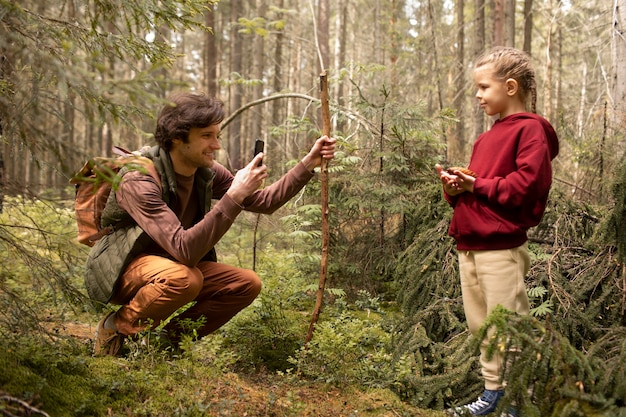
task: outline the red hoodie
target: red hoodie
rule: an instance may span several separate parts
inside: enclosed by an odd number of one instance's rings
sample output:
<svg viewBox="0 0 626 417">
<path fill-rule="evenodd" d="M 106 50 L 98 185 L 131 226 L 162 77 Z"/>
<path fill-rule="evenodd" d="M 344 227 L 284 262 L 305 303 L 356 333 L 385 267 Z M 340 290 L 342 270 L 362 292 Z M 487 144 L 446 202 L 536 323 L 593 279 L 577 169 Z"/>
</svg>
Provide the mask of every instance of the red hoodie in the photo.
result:
<svg viewBox="0 0 626 417">
<path fill-rule="evenodd" d="M 446 199 L 455 208 L 448 234 L 455 238 L 458 250 L 493 250 L 514 248 L 524 243 L 527 239 L 527 230 L 540 222 L 544 212 L 552 180 L 551 161 L 557 156 L 559 147 L 557 134 L 547 120 L 535 113 L 516 113 L 496 121 L 490 130 L 480 135 L 474 145 L 470 163 L 468 168 L 477 173 L 473 192 L 465 192 L 453 197 L 446 194 Z"/>
</svg>

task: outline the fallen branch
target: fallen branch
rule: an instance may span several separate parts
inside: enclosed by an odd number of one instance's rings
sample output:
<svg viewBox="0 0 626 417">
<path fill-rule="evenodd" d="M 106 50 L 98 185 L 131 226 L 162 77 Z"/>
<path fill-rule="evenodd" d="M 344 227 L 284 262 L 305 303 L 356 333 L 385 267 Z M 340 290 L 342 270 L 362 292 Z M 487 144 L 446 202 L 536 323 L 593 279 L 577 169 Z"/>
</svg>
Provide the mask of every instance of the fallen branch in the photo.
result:
<svg viewBox="0 0 626 417">
<path fill-rule="evenodd" d="M 34 412 L 46 417 L 51 417 L 47 413 L 34 407 L 25 401 L 8 395 L 0 395 L 0 402 L 11 403 L 16 403 L 19 408 L 23 409 L 24 413 L 22 414 L 24 415 L 32 416 Z M 12 413 L 19 410 L 14 409 L 10 411 L 4 407 L 0 407 L 0 411 L 4 416 L 11 417 L 16 417 L 17 415 Z"/>
</svg>

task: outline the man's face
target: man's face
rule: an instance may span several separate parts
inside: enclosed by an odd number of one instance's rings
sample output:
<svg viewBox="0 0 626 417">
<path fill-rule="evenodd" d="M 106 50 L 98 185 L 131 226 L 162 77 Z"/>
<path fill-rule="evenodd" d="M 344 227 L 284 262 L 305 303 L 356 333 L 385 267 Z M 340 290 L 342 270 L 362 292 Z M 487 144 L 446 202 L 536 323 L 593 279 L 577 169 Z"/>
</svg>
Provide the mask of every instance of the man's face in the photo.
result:
<svg viewBox="0 0 626 417">
<path fill-rule="evenodd" d="M 214 153 L 221 148 L 219 141 L 220 128 L 219 123 L 202 128 L 190 128 L 187 144 L 176 138 L 173 142 L 173 146 L 170 152 L 174 163 L 176 172 L 185 175 L 191 175 L 195 172 L 197 168 L 204 167 L 210 168 L 214 162 Z"/>
</svg>

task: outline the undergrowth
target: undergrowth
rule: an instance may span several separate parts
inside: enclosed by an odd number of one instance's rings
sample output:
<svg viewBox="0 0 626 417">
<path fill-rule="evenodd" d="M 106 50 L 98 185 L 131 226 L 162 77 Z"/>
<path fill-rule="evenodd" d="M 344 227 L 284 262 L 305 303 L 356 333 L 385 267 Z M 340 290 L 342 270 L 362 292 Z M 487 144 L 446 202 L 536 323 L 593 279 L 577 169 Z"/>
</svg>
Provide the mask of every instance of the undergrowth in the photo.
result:
<svg viewBox="0 0 626 417">
<path fill-rule="evenodd" d="M 349 277 L 328 281 L 324 307 L 311 342 L 304 346 L 318 278 L 314 223 L 317 211 L 312 207 L 289 208 L 273 217 L 261 217 L 257 239 L 251 236 L 253 215 L 243 215 L 217 249 L 221 261 L 244 267 L 252 267 L 251 246 L 256 245 L 255 266 L 265 285 L 256 301 L 217 332 L 197 342 L 192 330 L 179 347 L 160 346 L 157 332 L 148 344 L 128 342 L 123 358 L 92 358 L 90 341 L 69 335 L 49 324 L 71 322 L 95 324 L 100 318 L 83 294 L 80 263 L 85 249 L 72 242 L 71 211 L 37 201 L 7 200 L 1 219 L 0 316 L 0 411 L 16 415 L 89 416 L 246 416 L 336 416 L 339 409 L 343 415 L 438 416 L 444 408 L 476 399 L 482 388 L 477 358 L 479 338 L 469 336 L 464 321 L 453 242 L 446 235 L 450 212 L 441 202 L 439 189 L 425 186 L 421 198 L 431 203 L 420 205 L 403 218 L 405 249 L 386 261 L 384 270 L 373 272 L 389 282 L 386 292 L 393 288 L 398 299 L 384 298 L 353 281 L 346 292 L 342 285 Z M 516 404 L 524 416 L 625 416 L 626 404 L 626 341 L 623 292 L 624 274 L 620 233 L 615 233 L 624 206 L 617 204 L 608 213 L 554 194 L 543 222 L 533 231 L 529 247 L 533 263 L 527 281 L 533 314 L 523 318 L 498 309 L 483 330 L 496 329 L 491 348 L 500 350 L 508 359 L 504 377 L 510 382 L 502 405 Z M 330 265 L 333 273 L 350 271 L 350 265 Z"/>
</svg>

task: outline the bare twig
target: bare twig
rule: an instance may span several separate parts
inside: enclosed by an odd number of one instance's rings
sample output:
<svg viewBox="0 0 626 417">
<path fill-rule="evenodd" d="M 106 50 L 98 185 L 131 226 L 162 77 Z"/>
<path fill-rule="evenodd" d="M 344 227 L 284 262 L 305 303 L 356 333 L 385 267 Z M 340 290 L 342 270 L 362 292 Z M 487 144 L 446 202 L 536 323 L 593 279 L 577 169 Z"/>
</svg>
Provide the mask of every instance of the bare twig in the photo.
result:
<svg viewBox="0 0 626 417">
<path fill-rule="evenodd" d="M 0 402 L 12 403 L 16 403 L 21 408 L 25 410 L 26 415 L 33 415 L 33 413 L 36 413 L 46 417 L 51 417 L 47 413 L 34 407 L 25 401 L 8 395 L 2 395 L 0 398 Z M 15 416 L 3 407 L 0 411 L 3 415 L 11 417 Z"/>
</svg>

